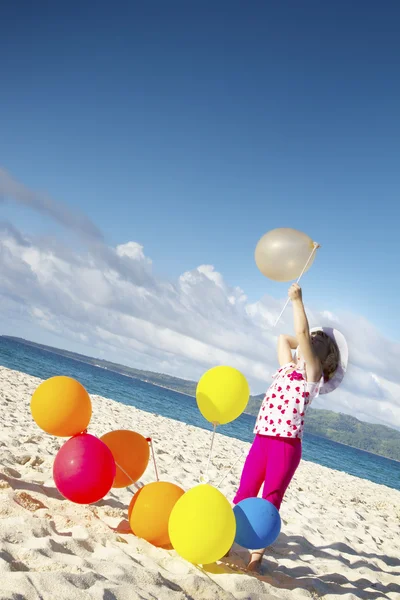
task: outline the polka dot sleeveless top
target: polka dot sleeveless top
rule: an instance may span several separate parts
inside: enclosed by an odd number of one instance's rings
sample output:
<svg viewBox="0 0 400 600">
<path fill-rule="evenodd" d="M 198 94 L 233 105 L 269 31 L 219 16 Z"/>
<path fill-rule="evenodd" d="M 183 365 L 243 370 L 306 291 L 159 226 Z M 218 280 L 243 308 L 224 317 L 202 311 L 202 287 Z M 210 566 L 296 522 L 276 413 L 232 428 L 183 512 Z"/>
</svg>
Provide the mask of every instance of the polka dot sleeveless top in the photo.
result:
<svg viewBox="0 0 400 600">
<path fill-rule="evenodd" d="M 281 367 L 273 376 L 273 382 L 267 392 L 261 405 L 254 429 L 255 434 L 288 438 L 302 438 L 303 434 L 305 417 L 307 410 L 311 403 L 319 394 L 320 387 L 323 383 L 323 375 L 319 382 L 307 382 L 305 364 L 304 360 L 298 363 L 291 362 Z"/>
</svg>

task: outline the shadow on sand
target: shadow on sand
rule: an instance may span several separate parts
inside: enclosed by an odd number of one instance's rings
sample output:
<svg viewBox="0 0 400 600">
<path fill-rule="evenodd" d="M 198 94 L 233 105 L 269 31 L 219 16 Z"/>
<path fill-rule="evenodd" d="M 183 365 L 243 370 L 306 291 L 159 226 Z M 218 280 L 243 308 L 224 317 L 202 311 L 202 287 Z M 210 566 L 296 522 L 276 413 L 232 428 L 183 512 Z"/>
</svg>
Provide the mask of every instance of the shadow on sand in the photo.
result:
<svg viewBox="0 0 400 600">
<path fill-rule="evenodd" d="M 390 568 L 400 567 L 400 558 L 365 552 L 358 552 L 345 543 L 339 543 L 323 546 L 315 546 L 302 536 L 288 536 L 281 533 L 278 542 L 269 548 L 262 562 L 260 573 L 249 573 L 247 574 L 276 588 L 289 590 L 302 589 L 316 593 L 320 596 L 327 594 L 341 595 L 350 594 L 361 600 L 376 600 L 390 597 L 386 594 L 398 594 L 400 599 L 400 585 L 393 583 L 385 584 L 363 577 L 356 580 L 350 580 L 336 572 L 321 575 L 317 575 L 310 564 L 304 563 L 300 566 L 297 561 L 307 554 L 307 561 L 310 555 L 325 562 L 332 561 L 339 561 L 347 568 L 352 570 L 361 568 L 395 577 L 400 575 L 399 571 L 390 571 Z M 229 568 L 226 573 L 244 572 L 243 551 L 231 557 L 227 557 L 221 561 L 223 565 Z M 381 568 L 377 566 L 376 561 L 380 561 L 385 564 L 387 568 Z M 345 555 L 358 557 L 356 563 Z M 286 565 L 278 565 L 284 555 Z M 293 566 L 287 564 L 292 558 Z"/>
<path fill-rule="evenodd" d="M 44 485 L 44 484 L 26 481 L 22 479 L 11 477 L 3 473 L 0 473 L 0 481 L 6 482 L 14 491 L 25 491 L 34 493 L 49 498 L 63 501 L 65 499 L 55 487 L 49 487 Z M 127 506 L 121 502 L 113 498 L 108 497 L 89 506 L 96 506 L 100 507 L 104 506 L 126 510 L 127 510 Z"/>
</svg>

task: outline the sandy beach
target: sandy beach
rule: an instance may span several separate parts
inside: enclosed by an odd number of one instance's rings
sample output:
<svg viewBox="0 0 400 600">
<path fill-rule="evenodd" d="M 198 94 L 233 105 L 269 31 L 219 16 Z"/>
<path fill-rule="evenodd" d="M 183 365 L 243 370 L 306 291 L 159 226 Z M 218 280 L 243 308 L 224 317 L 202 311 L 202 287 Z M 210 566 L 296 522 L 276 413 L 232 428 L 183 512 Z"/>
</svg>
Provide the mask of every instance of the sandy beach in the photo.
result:
<svg viewBox="0 0 400 600">
<path fill-rule="evenodd" d="M 45 434 L 34 423 L 29 408 L 31 395 L 39 383 L 39 379 L 0 367 L 0 401 L 2 420 L 0 433 L 0 599 L 40 599 L 167 600 L 259 600 L 315 598 L 350 600 L 357 599 L 400 598 L 400 492 L 311 463 L 303 461 L 291 485 L 281 509 L 282 531 L 277 541 L 267 552 L 260 576 L 244 572 L 248 551 L 235 546 L 232 556 L 206 568 L 193 566 L 179 557 L 175 551 L 156 548 L 130 533 L 126 510 L 133 493 L 129 489 L 113 490 L 97 505 L 81 506 L 65 501 L 55 487 L 52 477 L 52 466 L 57 450 L 65 440 Z M 98 396 L 92 396 L 93 414 L 89 432 L 98 435 L 120 428 L 132 429 L 154 440 L 160 479 L 177 483 L 186 490 L 197 484 L 201 470 L 205 466 L 211 434 L 198 428 L 138 410 Z M 213 464 L 210 473 L 218 482 L 240 452 L 249 448 L 248 444 L 217 434 Z M 221 490 L 231 501 L 242 468 L 244 456 L 221 485 Z M 151 461 L 141 482 L 155 481 L 154 470 Z"/>
</svg>

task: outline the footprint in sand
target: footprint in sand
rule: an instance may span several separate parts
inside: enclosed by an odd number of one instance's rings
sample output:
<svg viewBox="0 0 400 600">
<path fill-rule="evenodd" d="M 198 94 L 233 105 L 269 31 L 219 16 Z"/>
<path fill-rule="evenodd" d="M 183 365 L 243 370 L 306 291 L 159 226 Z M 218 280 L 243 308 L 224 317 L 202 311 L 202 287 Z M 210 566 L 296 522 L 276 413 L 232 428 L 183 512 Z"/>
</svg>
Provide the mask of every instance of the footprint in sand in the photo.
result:
<svg viewBox="0 0 400 600">
<path fill-rule="evenodd" d="M 30 463 L 29 467 L 35 467 L 40 466 L 44 463 L 44 459 L 37 455 L 25 454 L 24 455 L 16 456 L 15 458 L 15 462 L 22 466 L 24 466 Z"/>
<path fill-rule="evenodd" d="M 179 559 L 173 558 L 166 558 L 158 561 L 159 565 L 165 570 L 172 574 L 177 575 L 186 575 L 191 571 L 190 567 L 186 563 Z"/>
<path fill-rule="evenodd" d="M 16 456 L 15 458 L 15 462 L 22 466 L 26 465 L 31 459 L 31 456 L 29 455 L 23 455 L 21 456 Z"/>
<path fill-rule="evenodd" d="M 39 500 L 35 498 L 29 494 L 25 492 L 16 492 L 14 495 L 14 501 L 25 509 L 31 512 L 34 512 L 38 510 L 43 508 L 47 509 L 48 507 Z"/>
<path fill-rule="evenodd" d="M 43 436 L 39 434 L 33 434 L 35 435 L 31 435 L 25 439 L 22 440 L 22 443 L 29 443 L 40 444 L 43 440 Z"/>
<path fill-rule="evenodd" d="M 21 474 L 16 470 L 10 467 L 4 467 L 3 469 L 3 473 L 8 476 L 11 477 L 18 479 L 22 478 L 21 477 Z"/>
</svg>

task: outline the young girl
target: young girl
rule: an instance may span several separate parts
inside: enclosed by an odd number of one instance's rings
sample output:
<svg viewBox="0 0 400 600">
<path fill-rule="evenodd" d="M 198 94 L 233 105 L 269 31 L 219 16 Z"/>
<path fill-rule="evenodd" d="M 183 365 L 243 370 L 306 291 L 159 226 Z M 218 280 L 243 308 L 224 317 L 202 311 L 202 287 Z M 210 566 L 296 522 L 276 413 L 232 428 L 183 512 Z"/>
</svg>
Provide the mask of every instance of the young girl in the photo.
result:
<svg viewBox="0 0 400 600">
<path fill-rule="evenodd" d="M 337 387 L 343 378 L 347 362 L 347 345 L 342 335 L 335 330 L 326 329 L 330 335 L 319 328 L 310 331 L 302 299 L 302 291 L 298 284 L 293 284 L 288 291 L 293 305 L 295 337 L 280 335 L 278 343 L 278 357 L 280 368 L 273 376 L 274 381 L 268 390 L 261 406 L 254 429 L 255 437 L 243 469 L 239 488 L 233 501 L 234 505 L 247 498 L 257 496 L 264 482 L 262 497 L 270 501 L 279 510 L 285 493 L 301 459 L 302 447 L 301 443 L 306 413 L 312 401 L 321 393 L 326 393 Z M 253 551 L 248 567 L 249 570 L 257 570 L 260 566 L 265 549 Z M 293 359 L 292 350 L 297 350 L 297 358 Z"/>
</svg>

